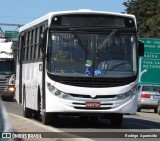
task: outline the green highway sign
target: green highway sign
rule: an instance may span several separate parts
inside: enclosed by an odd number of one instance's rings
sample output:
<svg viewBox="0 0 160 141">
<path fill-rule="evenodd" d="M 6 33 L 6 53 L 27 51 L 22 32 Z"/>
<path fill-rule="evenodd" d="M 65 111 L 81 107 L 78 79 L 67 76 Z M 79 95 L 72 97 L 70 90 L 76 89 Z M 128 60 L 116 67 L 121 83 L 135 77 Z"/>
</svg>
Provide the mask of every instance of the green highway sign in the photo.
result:
<svg viewBox="0 0 160 141">
<path fill-rule="evenodd" d="M 158 85 L 160 84 L 160 39 L 148 38 L 140 38 L 138 39 L 144 43 L 144 57 L 140 57 L 139 60 L 139 83 L 155 84 Z"/>
<path fill-rule="evenodd" d="M 19 32 L 17 31 L 5 31 L 5 37 L 8 38 L 13 38 L 11 39 L 15 38 L 18 38 Z"/>
</svg>

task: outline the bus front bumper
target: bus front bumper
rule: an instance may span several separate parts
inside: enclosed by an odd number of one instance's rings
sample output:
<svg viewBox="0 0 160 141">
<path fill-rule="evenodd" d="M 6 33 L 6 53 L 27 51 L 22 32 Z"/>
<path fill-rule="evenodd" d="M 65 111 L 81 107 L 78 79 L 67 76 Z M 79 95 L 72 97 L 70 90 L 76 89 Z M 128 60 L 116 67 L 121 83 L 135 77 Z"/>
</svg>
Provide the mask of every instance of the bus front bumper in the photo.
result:
<svg viewBox="0 0 160 141">
<path fill-rule="evenodd" d="M 80 113 L 78 114 L 85 113 L 93 113 L 97 114 L 112 113 L 132 114 L 134 114 L 136 113 L 138 104 L 137 103 L 137 98 L 138 97 L 134 96 L 133 97 L 125 99 L 126 100 L 110 101 L 97 101 L 93 100 L 88 102 L 98 103 L 97 102 L 101 103 L 99 107 L 86 107 L 86 104 L 88 101 L 75 101 L 67 100 L 54 97 L 54 99 L 56 98 L 57 100 L 54 100 L 54 102 L 47 104 L 46 102 L 47 109 L 46 107 L 46 112 L 66 113 Z"/>
</svg>

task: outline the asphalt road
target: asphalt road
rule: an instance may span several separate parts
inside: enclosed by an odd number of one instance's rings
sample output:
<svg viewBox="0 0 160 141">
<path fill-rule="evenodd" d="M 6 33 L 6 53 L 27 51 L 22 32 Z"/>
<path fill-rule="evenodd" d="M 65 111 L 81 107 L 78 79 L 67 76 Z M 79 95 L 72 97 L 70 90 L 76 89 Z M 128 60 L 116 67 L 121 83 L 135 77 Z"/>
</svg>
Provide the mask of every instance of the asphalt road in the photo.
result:
<svg viewBox="0 0 160 141">
<path fill-rule="evenodd" d="M 75 132 L 79 133 L 84 132 L 88 132 L 88 134 L 90 134 L 89 138 L 92 139 L 96 137 L 99 138 L 95 140 L 106 140 L 105 138 L 101 138 L 101 135 L 96 132 L 102 133 L 105 132 L 112 132 L 112 136 L 117 135 L 114 133 L 119 132 L 129 132 L 133 134 L 134 134 L 135 131 L 136 133 L 143 132 L 150 132 L 154 133 L 159 132 L 160 134 L 160 116 L 157 114 L 152 110 L 142 110 L 144 111 L 138 113 L 135 115 L 126 115 L 124 116 L 124 120 L 121 128 L 112 128 L 109 121 L 110 120 L 102 119 L 98 121 L 88 120 L 90 121 L 82 121 L 77 117 L 62 117 L 47 127 L 52 128 L 59 130 L 57 131 L 71 132 Z M 17 115 L 22 116 L 22 107 L 17 104 L 17 102 L 11 102 L 3 101 L 4 104 L 8 113 L 14 114 Z M 152 141 L 156 140 L 158 141 L 160 139 L 154 138 L 151 139 L 149 138 L 145 139 L 140 139 L 143 140 L 152 140 Z M 41 124 L 41 122 L 33 119 L 31 119 L 32 121 L 36 123 Z M 133 138 L 128 138 L 125 140 L 131 140 L 135 138 Z M 118 141 L 120 140 L 120 141 L 125 139 L 123 139 L 118 139 Z M 110 139 L 113 141 L 116 139 Z M 83 136 L 86 137 L 86 134 Z"/>
</svg>

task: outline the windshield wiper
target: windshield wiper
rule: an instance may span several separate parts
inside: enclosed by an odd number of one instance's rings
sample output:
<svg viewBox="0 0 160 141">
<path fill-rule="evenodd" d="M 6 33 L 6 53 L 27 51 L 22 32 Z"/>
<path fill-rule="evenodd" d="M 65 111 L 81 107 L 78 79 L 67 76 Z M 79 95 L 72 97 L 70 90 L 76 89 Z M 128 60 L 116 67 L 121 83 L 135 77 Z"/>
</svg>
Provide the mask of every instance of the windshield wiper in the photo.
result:
<svg viewBox="0 0 160 141">
<path fill-rule="evenodd" d="M 104 46 L 114 35 L 117 31 L 117 29 L 113 30 L 109 36 L 97 47 L 97 50 L 101 50 Z"/>
<path fill-rule="evenodd" d="M 89 53 L 86 47 L 82 41 L 79 36 L 75 31 L 74 28 L 69 28 L 69 29 L 74 35 L 75 39 L 78 39 L 78 43 L 79 43 L 81 48 L 82 48 L 88 56 Z"/>
</svg>

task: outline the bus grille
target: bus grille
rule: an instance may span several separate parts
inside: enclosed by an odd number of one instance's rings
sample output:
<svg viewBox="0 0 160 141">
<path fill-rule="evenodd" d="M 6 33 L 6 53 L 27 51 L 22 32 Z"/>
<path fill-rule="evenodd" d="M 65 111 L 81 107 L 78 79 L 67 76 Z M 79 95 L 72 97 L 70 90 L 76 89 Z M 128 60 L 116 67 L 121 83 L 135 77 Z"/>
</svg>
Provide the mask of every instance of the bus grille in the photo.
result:
<svg viewBox="0 0 160 141">
<path fill-rule="evenodd" d="M 72 105 L 75 109 L 84 110 L 108 110 L 113 108 L 114 107 L 115 107 L 114 101 L 112 101 L 115 97 L 115 95 L 97 95 L 97 96 L 93 98 L 89 95 L 83 95 L 69 94 L 73 96 L 75 101 L 71 103 L 73 104 Z M 103 101 L 100 103 L 100 107 L 86 107 L 86 102 L 100 102 L 98 101 Z"/>
<path fill-rule="evenodd" d="M 68 94 L 74 97 L 74 98 L 87 99 L 91 99 L 91 100 L 95 99 L 99 100 L 97 99 L 105 99 L 114 98 L 117 96 L 115 95 L 96 95 L 93 99 L 90 95 L 86 95 L 74 94 L 70 94 L 72 93 Z"/>
</svg>

